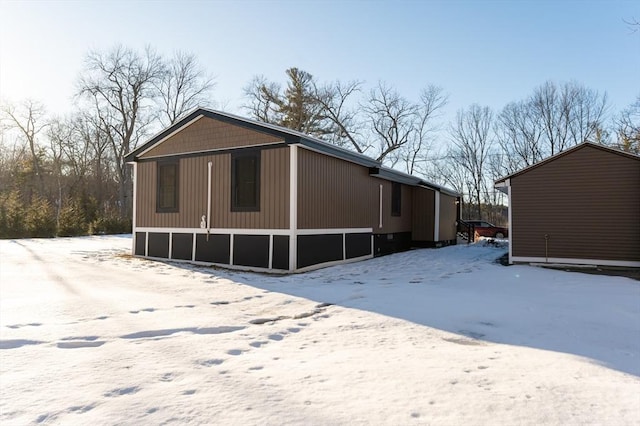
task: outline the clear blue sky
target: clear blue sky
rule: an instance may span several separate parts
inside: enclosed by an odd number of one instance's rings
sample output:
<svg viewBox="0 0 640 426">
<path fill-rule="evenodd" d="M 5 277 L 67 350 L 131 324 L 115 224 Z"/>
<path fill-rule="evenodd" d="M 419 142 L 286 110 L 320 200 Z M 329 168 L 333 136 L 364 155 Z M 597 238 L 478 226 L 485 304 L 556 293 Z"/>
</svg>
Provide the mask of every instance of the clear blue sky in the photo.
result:
<svg viewBox="0 0 640 426">
<path fill-rule="evenodd" d="M 630 105 L 640 93 L 640 28 L 635 34 L 623 20 L 640 20 L 640 1 L 590 0 L 486 1 L 479 0 L 439 1 L 270 1 L 29 1 L 0 0 L 0 98 L 13 101 L 30 98 L 42 101 L 51 113 L 65 113 L 71 110 L 71 95 L 85 55 L 89 49 L 105 50 L 119 43 L 136 49 L 150 44 L 165 55 L 179 49 L 195 53 L 208 71 L 216 77 L 215 100 L 226 103 L 228 112 L 241 113 L 242 89 L 254 75 L 262 74 L 269 79 L 284 82 L 284 69 L 295 66 L 311 73 L 320 81 L 359 79 L 372 86 L 382 79 L 406 97 L 415 100 L 420 89 L 430 84 L 441 85 L 450 96 L 447 115 L 476 102 L 498 110 L 508 102 L 522 99 L 549 78 L 557 82 L 574 80 L 598 91 L 608 93 L 613 112 Z"/>
</svg>

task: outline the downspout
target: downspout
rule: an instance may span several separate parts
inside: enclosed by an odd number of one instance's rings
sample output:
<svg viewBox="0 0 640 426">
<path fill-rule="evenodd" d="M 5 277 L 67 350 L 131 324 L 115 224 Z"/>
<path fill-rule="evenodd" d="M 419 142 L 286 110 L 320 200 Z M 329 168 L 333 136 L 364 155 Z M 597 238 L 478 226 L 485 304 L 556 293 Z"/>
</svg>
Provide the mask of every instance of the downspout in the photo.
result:
<svg viewBox="0 0 640 426">
<path fill-rule="evenodd" d="M 383 186 L 381 183 L 379 186 L 379 228 L 383 228 Z"/>
<path fill-rule="evenodd" d="M 207 214 L 206 221 L 207 235 L 206 239 L 209 240 L 210 227 L 211 223 L 210 224 L 211 208 L 211 196 L 212 174 L 212 164 L 211 160 L 208 164 L 208 175 L 207 198 Z"/>
</svg>

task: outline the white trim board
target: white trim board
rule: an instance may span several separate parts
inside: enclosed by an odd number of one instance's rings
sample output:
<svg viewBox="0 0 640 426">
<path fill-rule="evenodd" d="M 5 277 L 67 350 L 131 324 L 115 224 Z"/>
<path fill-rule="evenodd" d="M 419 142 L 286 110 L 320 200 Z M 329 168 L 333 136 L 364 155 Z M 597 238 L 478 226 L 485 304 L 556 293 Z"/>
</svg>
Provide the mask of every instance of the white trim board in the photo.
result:
<svg viewBox="0 0 640 426">
<path fill-rule="evenodd" d="M 530 263 L 549 264 L 563 264 L 586 265 L 616 266 L 629 267 L 640 267 L 640 261 L 621 261 L 615 260 L 593 259 L 560 258 L 550 257 L 548 259 L 543 257 L 529 257 L 515 256 L 510 258 L 512 262 Z"/>
<path fill-rule="evenodd" d="M 298 200 L 298 145 L 290 145 L 289 156 L 289 232 L 289 270 L 294 271 L 297 267 L 297 252 Z"/>
<path fill-rule="evenodd" d="M 207 229 L 199 228 L 177 228 L 155 227 L 139 227 L 133 229 L 133 232 L 162 233 L 179 233 L 202 234 L 225 234 L 248 235 L 290 235 L 290 231 L 287 229 L 256 229 L 234 228 L 210 228 L 207 233 Z"/>
<path fill-rule="evenodd" d="M 329 234 L 343 234 L 366 233 L 372 233 L 374 229 L 370 228 L 329 228 L 325 229 L 297 229 L 297 235 L 306 235 Z"/>
<path fill-rule="evenodd" d="M 132 213 L 132 230 L 136 229 L 137 201 L 137 162 L 134 162 L 132 168 L 132 177 L 133 189 L 132 194 L 133 198 Z M 135 249 L 136 243 L 135 234 L 133 234 L 132 243 L 131 253 L 135 253 Z"/>
<path fill-rule="evenodd" d="M 434 195 L 434 230 L 433 234 L 434 238 L 434 241 L 439 241 L 440 216 L 440 192 L 436 191 Z"/>
<path fill-rule="evenodd" d="M 261 229 L 239 228 L 211 228 L 207 233 L 207 229 L 199 228 L 176 228 L 154 227 L 139 227 L 133 229 L 133 232 L 170 233 L 170 234 L 179 233 L 202 234 L 224 234 L 247 235 L 284 235 L 291 236 L 291 231 L 288 229 Z M 322 229 L 298 229 L 294 235 L 311 235 L 334 234 L 374 233 L 372 228 L 324 228 Z"/>
<path fill-rule="evenodd" d="M 513 231 L 512 208 L 512 189 L 510 185 L 510 179 L 507 187 L 508 203 L 508 244 L 508 253 L 509 263 L 513 263 Z"/>
</svg>

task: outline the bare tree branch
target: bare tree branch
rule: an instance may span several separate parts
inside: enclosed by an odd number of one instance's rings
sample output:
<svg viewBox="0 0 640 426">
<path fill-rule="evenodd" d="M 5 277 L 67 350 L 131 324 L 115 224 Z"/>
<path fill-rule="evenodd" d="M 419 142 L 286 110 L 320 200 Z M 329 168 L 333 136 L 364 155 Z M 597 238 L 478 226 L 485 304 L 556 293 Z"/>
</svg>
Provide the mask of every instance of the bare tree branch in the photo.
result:
<svg viewBox="0 0 640 426">
<path fill-rule="evenodd" d="M 42 149 L 38 144 L 37 137 L 49 124 L 44 106 L 39 102 L 32 100 L 25 100 L 20 108 L 7 104 L 3 105 L 2 110 L 3 114 L 7 117 L 9 127 L 19 130 L 28 145 L 31 156 L 31 160 L 37 183 L 38 196 L 44 196 L 44 176 L 41 161 L 42 153 Z"/>
<path fill-rule="evenodd" d="M 210 92 L 215 85 L 213 78 L 209 77 L 200 66 L 195 55 L 178 51 L 164 66 L 159 78 L 154 80 L 154 85 L 158 93 L 158 105 L 161 111 L 160 121 L 165 127 L 176 122 L 180 117 L 190 110 L 198 106 L 206 106 L 212 103 L 209 98 Z"/>
<path fill-rule="evenodd" d="M 102 130 L 111 142 L 112 153 L 117 160 L 116 172 L 119 185 L 119 198 L 122 217 L 130 217 L 131 209 L 132 188 L 130 171 L 124 161 L 124 156 L 137 146 L 153 119 L 152 107 L 157 96 L 157 87 L 164 70 L 161 58 L 154 50 L 148 47 L 141 53 L 119 45 L 107 52 L 89 52 L 85 62 L 85 69 L 80 79 L 78 95 L 82 98 L 91 101 L 96 110 Z"/>
</svg>

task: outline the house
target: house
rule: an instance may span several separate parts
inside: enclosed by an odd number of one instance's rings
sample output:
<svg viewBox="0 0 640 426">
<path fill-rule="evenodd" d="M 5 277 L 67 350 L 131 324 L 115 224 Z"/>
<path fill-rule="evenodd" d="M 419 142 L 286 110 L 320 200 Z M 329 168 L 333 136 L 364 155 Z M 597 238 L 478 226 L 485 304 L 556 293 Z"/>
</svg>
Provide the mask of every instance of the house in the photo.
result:
<svg viewBox="0 0 640 426">
<path fill-rule="evenodd" d="M 592 143 L 583 143 L 496 181 L 494 186 L 508 194 L 509 210 L 509 263 L 532 262 L 640 267 L 640 156 L 635 155 Z"/>
<path fill-rule="evenodd" d="M 197 109 L 127 155 L 126 160 L 133 165 L 134 181 L 133 236 L 133 252 L 136 256 L 219 265 L 234 268 L 278 272 L 296 272 L 339 263 L 360 260 L 417 246 L 441 246 L 455 243 L 458 212 L 458 194 L 413 176 L 383 167 L 380 162 L 289 129 L 207 109 Z"/>
</svg>

